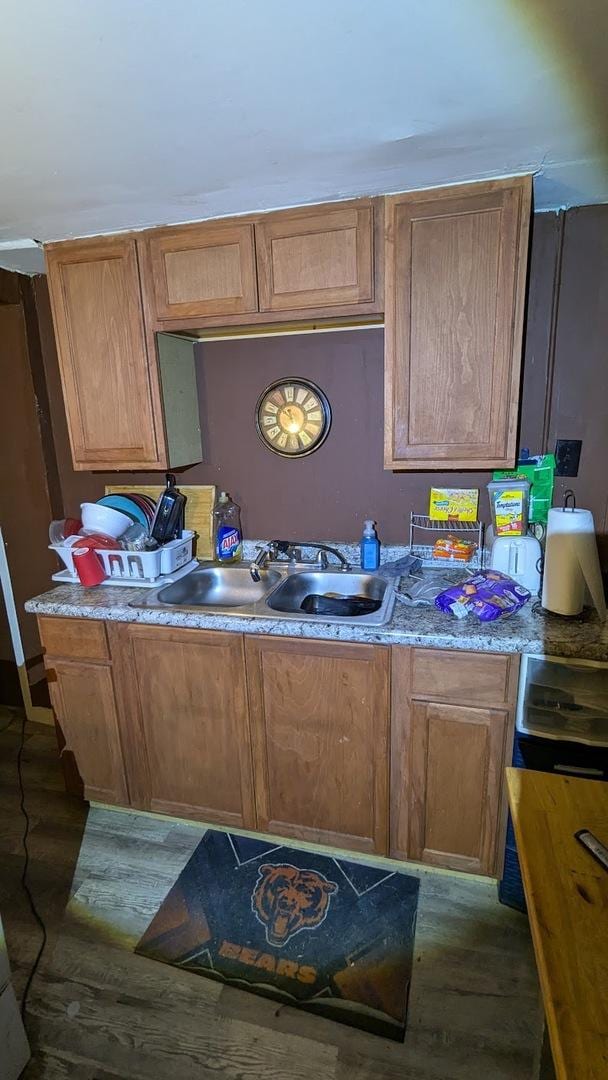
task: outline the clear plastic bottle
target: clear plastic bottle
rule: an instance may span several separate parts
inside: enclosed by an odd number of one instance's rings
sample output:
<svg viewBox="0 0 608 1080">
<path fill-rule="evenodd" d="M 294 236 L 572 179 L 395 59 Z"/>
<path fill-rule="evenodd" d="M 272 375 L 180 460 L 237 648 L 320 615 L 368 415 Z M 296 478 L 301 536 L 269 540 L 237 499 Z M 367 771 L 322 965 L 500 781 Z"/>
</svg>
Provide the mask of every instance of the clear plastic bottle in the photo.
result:
<svg viewBox="0 0 608 1080">
<path fill-rule="evenodd" d="M 214 510 L 215 536 L 215 554 L 217 559 L 222 562 L 236 562 L 241 560 L 243 555 L 242 531 L 240 516 L 240 507 L 233 501 L 227 492 L 221 492 Z"/>
<path fill-rule="evenodd" d="M 372 571 L 378 568 L 380 561 L 380 542 L 377 536 L 375 528 L 375 522 L 369 519 L 364 522 L 364 529 L 360 544 L 361 560 L 361 566 L 363 570 Z"/>
</svg>

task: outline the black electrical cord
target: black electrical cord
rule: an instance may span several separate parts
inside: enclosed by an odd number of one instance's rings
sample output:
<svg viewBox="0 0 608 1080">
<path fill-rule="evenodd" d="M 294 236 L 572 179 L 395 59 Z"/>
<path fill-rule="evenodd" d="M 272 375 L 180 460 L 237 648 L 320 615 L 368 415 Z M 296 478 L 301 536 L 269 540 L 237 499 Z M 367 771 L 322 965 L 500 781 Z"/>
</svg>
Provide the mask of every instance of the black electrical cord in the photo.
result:
<svg viewBox="0 0 608 1080">
<path fill-rule="evenodd" d="M 32 982 L 37 970 L 47 942 L 47 933 L 45 925 L 37 909 L 27 881 L 27 876 L 29 865 L 29 851 L 27 842 L 29 833 L 30 822 L 25 803 L 25 794 L 22 773 L 22 756 L 25 744 L 26 715 L 24 710 L 22 719 L 20 744 L 17 756 L 17 767 L 20 795 L 20 809 L 25 820 L 25 824 L 22 842 L 24 853 L 24 862 L 21 877 L 21 885 L 27 897 L 31 912 L 42 933 L 42 940 L 27 980 L 21 1001 L 21 1016 L 25 1020 L 27 1001 Z"/>
</svg>

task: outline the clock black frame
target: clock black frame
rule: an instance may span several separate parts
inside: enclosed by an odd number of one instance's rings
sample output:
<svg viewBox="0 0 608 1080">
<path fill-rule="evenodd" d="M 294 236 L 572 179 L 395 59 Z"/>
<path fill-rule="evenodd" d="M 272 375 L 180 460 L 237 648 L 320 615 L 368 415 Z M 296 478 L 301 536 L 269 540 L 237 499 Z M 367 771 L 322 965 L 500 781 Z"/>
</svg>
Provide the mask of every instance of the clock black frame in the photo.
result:
<svg viewBox="0 0 608 1080">
<path fill-rule="evenodd" d="M 309 455 L 315 452 L 323 445 L 330 431 L 332 420 L 332 411 L 328 398 L 318 385 L 308 379 L 297 376 L 285 377 L 275 380 L 264 389 L 257 399 L 255 410 L 255 421 L 257 434 L 264 446 L 273 453 L 288 459 L 298 459 Z M 317 442 L 311 448 L 303 448 L 297 451 L 287 452 L 275 447 L 264 437 L 260 423 L 260 408 L 265 398 L 274 390 L 291 383 L 305 387 L 318 398 L 323 414 L 323 428 L 322 433 Z"/>
</svg>

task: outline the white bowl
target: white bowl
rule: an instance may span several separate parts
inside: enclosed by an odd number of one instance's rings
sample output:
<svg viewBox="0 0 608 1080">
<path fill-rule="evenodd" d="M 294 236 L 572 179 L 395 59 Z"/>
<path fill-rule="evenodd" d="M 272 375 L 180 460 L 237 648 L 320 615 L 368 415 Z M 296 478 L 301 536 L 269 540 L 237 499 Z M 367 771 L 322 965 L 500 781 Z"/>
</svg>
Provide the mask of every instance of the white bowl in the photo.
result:
<svg viewBox="0 0 608 1080">
<path fill-rule="evenodd" d="M 116 539 L 120 537 L 133 522 L 131 518 L 121 512 L 109 507 L 95 503 L 82 503 L 81 508 L 81 518 L 84 531 L 99 532 Z"/>
</svg>

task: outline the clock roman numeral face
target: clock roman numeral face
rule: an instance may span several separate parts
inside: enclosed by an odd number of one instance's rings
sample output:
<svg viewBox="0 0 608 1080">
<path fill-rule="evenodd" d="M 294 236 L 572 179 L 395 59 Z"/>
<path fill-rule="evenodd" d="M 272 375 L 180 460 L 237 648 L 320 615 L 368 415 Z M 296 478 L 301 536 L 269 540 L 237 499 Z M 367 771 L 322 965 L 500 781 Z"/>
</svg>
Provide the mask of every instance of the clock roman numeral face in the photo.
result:
<svg viewBox="0 0 608 1080">
<path fill-rule="evenodd" d="M 327 435 L 331 420 L 331 411 L 326 397 L 318 387 L 304 380 L 282 380 L 270 385 L 259 399 L 256 412 L 257 431 L 263 442 L 273 451 L 284 456 L 302 456 L 310 453 L 321 445 Z"/>
</svg>

